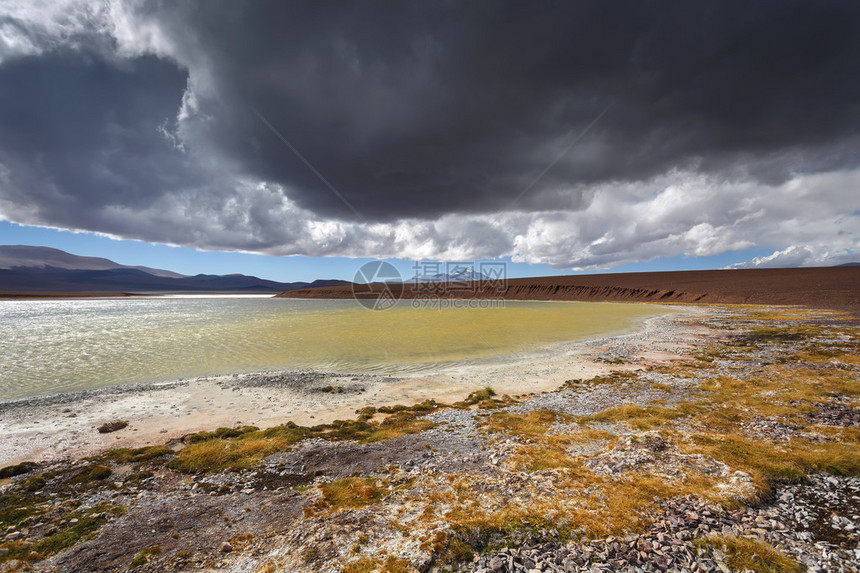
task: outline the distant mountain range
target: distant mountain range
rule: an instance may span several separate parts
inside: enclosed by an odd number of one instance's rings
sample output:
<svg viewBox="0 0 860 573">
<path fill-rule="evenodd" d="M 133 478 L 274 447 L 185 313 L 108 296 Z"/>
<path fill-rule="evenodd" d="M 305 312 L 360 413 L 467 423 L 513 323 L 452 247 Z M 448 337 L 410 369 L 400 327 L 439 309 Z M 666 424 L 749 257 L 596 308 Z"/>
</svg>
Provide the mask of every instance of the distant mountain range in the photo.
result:
<svg viewBox="0 0 860 573">
<path fill-rule="evenodd" d="M 16 245 L 12 246 L 0 246 L 0 291 L 101 292 L 239 292 L 274 293 L 297 289 L 326 286 L 349 285 L 349 281 L 335 280 L 318 280 L 311 282 L 283 283 L 240 274 L 220 275 L 201 274 L 189 276 L 162 269 L 122 265 L 108 259 L 73 255 L 61 250 L 45 247 Z"/>
<path fill-rule="evenodd" d="M 104 258 L 78 256 L 55 248 L 19 245 L 0 245 L 0 292 L 115 292 L 136 293 L 159 292 L 228 292 L 273 293 L 317 287 L 351 286 L 352 282 L 341 280 L 321 280 L 284 283 L 241 274 L 217 275 L 201 274 L 190 276 L 163 269 L 123 265 Z M 467 264 L 450 272 L 415 276 L 403 283 L 454 283 L 474 281 L 487 281 L 492 279 Z M 856 261 L 838 266 L 860 266 Z"/>
</svg>

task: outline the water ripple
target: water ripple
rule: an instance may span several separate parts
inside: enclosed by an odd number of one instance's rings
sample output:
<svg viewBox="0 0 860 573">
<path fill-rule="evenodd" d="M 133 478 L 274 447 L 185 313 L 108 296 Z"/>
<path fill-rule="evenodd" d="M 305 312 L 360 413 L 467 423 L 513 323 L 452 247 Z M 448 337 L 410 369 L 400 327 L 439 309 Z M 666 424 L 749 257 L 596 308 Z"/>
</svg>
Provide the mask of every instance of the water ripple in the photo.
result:
<svg viewBox="0 0 860 573">
<path fill-rule="evenodd" d="M 413 373 L 536 349 L 543 345 L 626 329 L 642 318 L 667 311 L 659 307 L 627 304 L 509 302 L 502 308 L 479 308 L 417 309 L 405 304 L 384 312 L 367 310 L 351 301 L 317 301 L 282 299 L 218 298 L 143 298 L 139 299 L 0 301 L 0 399 L 5 399 L 118 384 L 268 370 L 293 369 L 390 374 Z"/>
</svg>

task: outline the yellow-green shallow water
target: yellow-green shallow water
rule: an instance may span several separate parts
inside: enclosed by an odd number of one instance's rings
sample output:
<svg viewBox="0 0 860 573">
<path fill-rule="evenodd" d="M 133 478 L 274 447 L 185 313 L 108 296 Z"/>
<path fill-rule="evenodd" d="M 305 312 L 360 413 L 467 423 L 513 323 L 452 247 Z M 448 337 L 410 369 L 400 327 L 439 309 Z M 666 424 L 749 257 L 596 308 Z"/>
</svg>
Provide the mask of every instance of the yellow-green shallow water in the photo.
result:
<svg viewBox="0 0 860 573">
<path fill-rule="evenodd" d="M 351 300 L 310 300 L 247 298 L 143 298 L 139 299 L 0 301 L 0 400 L 119 384 L 271 370 L 313 369 L 330 372 L 399 374 L 429 371 L 439 368 L 532 353 L 554 343 L 591 338 L 630 329 L 644 319 L 671 311 L 655 305 L 553 302 L 504 302 L 502 307 L 482 308 L 473 303 L 459 302 L 457 308 L 415 307 L 407 301 L 385 311 L 368 310 Z"/>
</svg>

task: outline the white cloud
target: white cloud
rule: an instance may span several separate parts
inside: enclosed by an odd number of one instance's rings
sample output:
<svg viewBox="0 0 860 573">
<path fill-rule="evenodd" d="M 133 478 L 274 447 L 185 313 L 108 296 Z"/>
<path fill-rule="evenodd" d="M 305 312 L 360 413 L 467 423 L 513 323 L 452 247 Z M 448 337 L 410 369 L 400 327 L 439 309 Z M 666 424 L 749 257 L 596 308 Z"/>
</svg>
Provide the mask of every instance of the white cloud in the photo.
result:
<svg viewBox="0 0 860 573">
<path fill-rule="evenodd" d="M 111 235 L 206 249 L 235 250 L 281 255 L 425 258 L 455 260 L 510 256 L 517 262 L 546 263 L 558 268 L 593 270 L 659 257 L 712 255 L 757 245 L 777 245 L 777 252 L 736 266 L 806 266 L 839 264 L 860 259 L 860 194 L 853 192 L 860 183 L 859 171 L 802 176 L 775 187 L 710 181 L 694 174 L 672 174 L 673 184 L 667 176 L 638 185 L 607 186 L 597 190 L 590 204 L 581 211 L 509 212 L 492 215 L 450 214 L 435 220 L 406 219 L 389 223 L 367 224 L 323 218 L 296 206 L 279 185 L 239 179 L 223 181 L 220 189 L 195 189 L 164 196 L 145 209 L 111 206 L 92 214 L 91 225 Z M 32 208 L 0 202 L 0 215 L 21 223 L 46 224 Z"/>
<path fill-rule="evenodd" d="M 607 186 L 597 190 L 590 204 L 580 211 L 531 214 L 526 227 L 518 232 L 514 259 L 526 262 L 544 262 L 556 267 L 586 270 L 604 268 L 631 262 L 649 260 L 659 256 L 704 256 L 761 245 L 785 246 L 800 243 L 812 245 L 809 255 L 798 264 L 831 264 L 858 256 L 860 245 L 857 232 L 860 227 L 860 170 L 809 175 L 799 175 L 782 185 L 770 186 L 746 182 L 717 181 L 694 174 L 673 173 L 641 184 L 638 190 L 625 186 Z M 642 196 L 642 189 L 656 189 L 648 196 Z"/>
<path fill-rule="evenodd" d="M 832 245 L 821 244 L 809 245 L 792 245 L 785 249 L 776 251 L 770 255 L 754 258 L 748 261 L 732 265 L 728 268 L 765 268 L 790 267 L 834 266 L 849 263 L 860 263 L 860 242 L 855 241 L 847 247 L 837 248 Z"/>
<path fill-rule="evenodd" d="M 111 4 L 104 2 L 90 2 L 78 0 L 1 0 L 0 5 L 0 63 L 23 56 L 31 56 L 62 47 L 66 49 L 76 49 L 85 44 L 93 48 L 93 38 L 107 39 L 113 26 L 111 19 Z"/>
</svg>

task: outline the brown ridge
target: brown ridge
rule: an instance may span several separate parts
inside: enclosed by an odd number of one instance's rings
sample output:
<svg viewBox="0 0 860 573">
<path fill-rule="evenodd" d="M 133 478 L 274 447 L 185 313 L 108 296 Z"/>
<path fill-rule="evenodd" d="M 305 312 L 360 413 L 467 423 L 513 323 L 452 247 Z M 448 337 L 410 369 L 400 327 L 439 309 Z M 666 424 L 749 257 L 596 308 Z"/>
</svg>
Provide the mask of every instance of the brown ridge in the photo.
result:
<svg viewBox="0 0 860 573">
<path fill-rule="evenodd" d="M 407 299 L 425 297 L 435 288 L 433 295 L 452 298 L 502 298 L 510 300 L 625 301 L 683 303 L 799 305 L 816 308 L 830 308 L 860 314 L 860 266 L 839 267 L 719 270 L 577 275 L 508 279 L 500 290 L 495 288 L 496 284 L 480 282 L 452 285 L 439 291 L 439 286 L 404 284 L 401 297 Z M 352 286 L 337 286 L 287 291 L 276 296 L 286 298 L 354 298 Z M 374 293 L 382 292 L 384 285 L 370 285 Z"/>
</svg>

